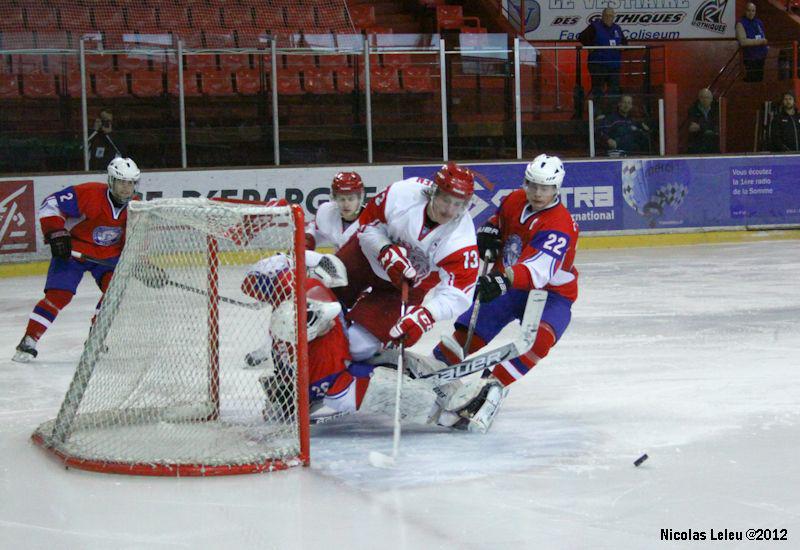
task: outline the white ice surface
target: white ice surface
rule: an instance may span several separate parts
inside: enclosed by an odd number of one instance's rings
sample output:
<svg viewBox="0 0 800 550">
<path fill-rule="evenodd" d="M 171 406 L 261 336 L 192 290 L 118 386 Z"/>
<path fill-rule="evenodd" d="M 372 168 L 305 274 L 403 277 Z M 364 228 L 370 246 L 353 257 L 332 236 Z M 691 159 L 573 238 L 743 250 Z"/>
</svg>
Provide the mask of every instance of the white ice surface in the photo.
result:
<svg viewBox="0 0 800 550">
<path fill-rule="evenodd" d="M 800 548 L 800 260 L 800 241 L 580 252 L 581 294 L 565 337 L 543 363 L 513 387 L 490 433 L 484 436 L 410 427 L 404 430 L 397 467 L 377 470 L 368 463 L 369 451 L 391 451 L 391 420 L 372 417 L 348 419 L 312 428 L 312 466 L 278 473 L 203 479 L 141 478 L 67 470 L 28 440 L 34 427 L 55 415 L 78 359 L 98 293 L 89 278 L 39 345 L 40 359 L 25 366 L 9 361 L 33 306 L 42 294 L 43 276 L 0 280 L 0 543 L 0 548 L 127 548 L 502 549 Z M 735 531 L 758 528 L 788 529 L 788 542 L 699 542 L 692 544 L 659 540 L 660 530 Z M 631 462 L 645 451 L 651 458 L 637 469 Z"/>
</svg>

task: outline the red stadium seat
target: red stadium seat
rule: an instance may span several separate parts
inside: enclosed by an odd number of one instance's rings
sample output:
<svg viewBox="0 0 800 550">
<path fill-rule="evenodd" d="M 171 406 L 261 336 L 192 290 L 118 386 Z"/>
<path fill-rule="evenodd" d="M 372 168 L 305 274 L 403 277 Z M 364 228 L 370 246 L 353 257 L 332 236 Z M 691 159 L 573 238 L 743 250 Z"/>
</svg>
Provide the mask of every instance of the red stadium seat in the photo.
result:
<svg viewBox="0 0 800 550">
<path fill-rule="evenodd" d="M 466 22 L 471 22 L 473 27 L 480 27 L 480 20 L 476 17 L 463 17 L 463 7 L 459 5 L 440 5 L 436 7 L 436 13 L 437 31 L 459 29 L 464 26 Z"/>
<path fill-rule="evenodd" d="M 83 32 L 87 32 L 91 29 L 93 29 L 91 22 L 90 9 L 88 6 L 78 6 L 73 3 L 69 8 L 69 17 L 62 17 L 62 28 L 65 30 L 73 30 Z"/>
<path fill-rule="evenodd" d="M 316 28 L 314 16 L 313 6 L 309 5 L 290 5 L 286 7 L 286 12 L 288 28 L 292 30 L 312 30 Z"/>
<path fill-rule="evenodd" d="M 236 88 L 238 93 L 242 95 L 257 95 L 261 90 L 261 86 L 260 73 L 259 69 L 240 69 L 235 72 Z M 270 77 L 267 73 L 266 77 Z"/>
<path fill-rule="evenodd" d="M 184 71 L 184 97 L 197 97 L 201 95 L 197 80 L 197 73 L 194 71 Z M 167 86 L 169 94 L 175 96 L 179 96 L 179 86 L 178 73 L 177 69 L 172 69 L 167 72 Z"/>
<path fill-rule="evenodd" d="M 2 54 L 0 57 L 0 74 L 8 74 L 12 73 L 13 68 L 12 56 L 9 54 Z"/>
<path fill-rule="evenodd" d="M 403 79 L 403 86 L 405 91 L 413 93 L 431 93 L 438 90 L 438 79 L 434 80 L 434 75 L 431 71 L 430 67 L 426 66 L 411 66 L 403 69 L 402 73 Z"/>
<path fill-rule="evenodd" d="M 32 98 L 57 98 L 57 92 L 55 78 L 53 74 L 41 73 L 39 74 L 32 74 L 24 75 L 23 80 L 23 95 Z"/>
<path fill-rule="evenodd" d="M 356 89 L 355 82 L 355 73 L 354 69 L 345 67 L 335 69 L 337 89 L 340 93 L 348 93 L 352 92 Z"/>
<path fill-rule="evenodd" d="M 353 5 L 349 6 L 349 13 L 353 24 L 356 28 L 361 29 L 372 27 L 377 24 L 374 6 L 363 4 L 358 5 Z"/>
<path fill-rule="evenodd" d="M 113 55 L 109 54 L 89 54 L 87 53 L 85 57 L 85 61 L 87 69 L 92 72 L 107 72 L 113 70 Z"/>
<path fill-rule="evenodd" d="M 332 68 L 344 67 L 348 67 L 348 59 L 346 55 L 336 54 L 330 55 L 318 55 L 319 63 L 320 68 L 334 67 Z"/>
<path fill-rule="evenodd" d="M 207 70 L 201 72 L 202 88 L 204 95 L 215 96 L 229 96 L 234 94 L 232 79 L 230 71 L 213 71 Z"/>
<path fill-rule="evenodd" d="M 316 94 L 327 94 L 336 93 L 336 89 L 334 85 L 334 78 L 332 70 L 309 69 L 303 71 L 305 92 Z"/>
<path fill-rule="evenodd" d="M 177 6 L 167 2 L 163 2 L 156 6 L 156 15 L 159 28 L 179 32 L 190 28 L 189 23 L 186 6 L 183 5 Z"/>
<path fill-rule="evenodd" d="M 19 97 L 20 94 L 19 89 L 19 77 L 15 74 L 0 74 L 0 98 L 9 99 Z"/>
<path fill-rule="evenodd" d="M 192 28 L 197 29 L 215 29 L 222 28 L 221 11 L 219 7 L 210 7 L 203 3 L 195 3 L 190 5 L 188 9 L 189 21 Z"/>
<path fill-rule="evenodd" d="M 44 72 L 44 56 L 31 54 L 18 54 L 13 56 L 12 60 L 13 68 L 13 72 L 20 74 L 35 74 Z"/>
<path fill-rule="evenodd" d="M 199 54 L 195 55 L 184 55 L 184 68 L 188 70 L 189 69 L 197 71 L 202 70 L 213 70 L 217 69 L 217 59 L 215 54 Z"/>
<path fill-rule="evenodd" d="M 401 92 L 398 70 L 393 68 L 384 68 L 375 66 L 370 68 L 371 90 L 375 93 L 397 93 Z"/>
<path fill-rule="evenodd" d="M 95 91 L 98 96 L 107 98 L 120 97 L 128 96 L 128 89 L 126 77 L 125 73 L 115 72 L 95 73 Z"/>
<path fill-rule="evenodd" d="M 251 68 L 251 64 L 252 54 L 220 54 L 219 59 L 220 69 L 230 71 L 228 72 L 233 72 L 239 69 L 246 69 Z"/>
<path fill-rule="evenodd" d="M 402 68 L 412 65 L 413 61 L 413 55 L 406 53 L 389 53 L 385 52 L 382 54 L 383 64 L 384 67 Z"/>
<path fill-rule="evenodd" d="M 299 70 L 307 68 L 313 68 L 316 66 L 315 62 L 315 58 L 313 54 L 306 53 L 302 54 L 284 55 L 285 62 L 285 66 L 290 69 L 294 69 Z"/>
<path fill-rule="evenodd" d="M 9 5 L 3 9 L 3 17 L 0 17 L 0 30 L 5 31 L 19 31 L 24 29 L 23 11 L 19 6 Z"/>
<path fill-rule="evenodd" d="M 341 29 L 348 25 L 347 13 L 343 6 L 327 6 L 319 5 L 316 7 L 317 19 L 318 23 L 317 28 L 324 29 Z"/>
<path fill-rule="evenodd" d="M 81 78 L 80 71 L 76 69 L 76 70 L 68 72 L 62 79 L 62 85 L 65 86 L 65 91 L 67 95 L 73 98 L 81 98 Z M 87 75 L 86 85 L 87 87 L 87 97 L 90 97 L 94 95 Z"/>
<path fill-rule="evenodd" d="M 149 69 L 149 56 L 140 54 L 118 54 L 117 56 L 118 68 L 120 71 L 131 72 L 139 70 L 145 70 Z"/>
<path fill-rule="evenodd" d="M 256 27 L 251 6 L 247 5 L 229 5 L 224 7 L 222 14 L 223 23 L 224 28 L 233 29 L 251 29 Z"/>
<path fill-rule="evenodd" d="M 164 91 L 163 80 L 163 73 L 159 71 L 138 70 L 131 72 L 131 86 L 132 94 L 137 97 L 155 97 L 163 95 Z"/>
<path fill-rule="evenodd" d="M 58 8 L 41 4 L 36 5 L 36 7 L 30 6 L 27 9 L 28 30 L 57 30 L 59 26 L 58 23 Z"/>
<path fill-rule="evenodd" d="M 278 72 L 277 83 L 277 89 L 279 94 L 286 95 L 293 95 L 302 94 L 303 92 L 301 85 L 299 72 L 291 71 Z"/>
<path fill-rule="evenodd" d="M 37 44 L 39 48 L 66 49 L 77 49 L 78 45 L 79 37 L 73 36 L 73 34 L 66 31 L 51 30 L 49 31 L 37 31 Z"/>
</svg>

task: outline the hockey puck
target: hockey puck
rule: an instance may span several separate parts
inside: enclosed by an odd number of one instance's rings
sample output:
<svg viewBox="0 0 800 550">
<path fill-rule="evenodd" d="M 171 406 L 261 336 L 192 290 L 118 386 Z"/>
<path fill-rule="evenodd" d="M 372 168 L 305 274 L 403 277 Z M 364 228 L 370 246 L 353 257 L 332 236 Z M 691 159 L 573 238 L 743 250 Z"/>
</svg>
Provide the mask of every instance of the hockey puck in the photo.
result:
<svg viewBox="0 0 800 550">
<path fill-rule="evenodd" d="M 633 462 L 634 466 L 638 467 L 644 462 L 648 459 L 648 455 L 646 454 L 647 453 L 643 454 Z"/>
</svg>

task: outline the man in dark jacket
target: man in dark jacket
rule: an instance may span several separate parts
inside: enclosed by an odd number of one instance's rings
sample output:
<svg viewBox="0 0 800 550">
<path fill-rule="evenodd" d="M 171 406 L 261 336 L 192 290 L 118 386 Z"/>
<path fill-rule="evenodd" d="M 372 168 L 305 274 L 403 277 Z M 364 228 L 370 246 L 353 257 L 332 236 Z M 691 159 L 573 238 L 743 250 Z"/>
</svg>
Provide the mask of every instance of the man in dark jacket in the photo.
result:
<svg viewBox="0 0 800 550">
<path fill-rule="evenodd" d="M 644 122 L 632 119 L 633 105 L 632 95 L 624 94 L 620 98 L 615 112 L 601 119 L 599 128 L 600 134 L 600 144 L 607 147 L 609 156 L 622 156 L 630 154 L 640 154 L 649 152 L 649 126 Z"/>
<path fill-rule="evenodd" d="M 720 152 L 719 141 L 719 108 L 714 100 L 712 92 L 708 88 L 704 88 L 699 91 L 697 101 L 689 108 L 688 145 L 688 153 L 693 154 L 711 154 Z"/>
<path fill-rule="evenodd" d="M 99 118 L 95 119 L 93 130 L 89 137 L 90 165 L 90 170 L 94 171 L 105 170 L 110 162 L 116 157 L 123 155 L 120 149 L 112 136 L 113 128 L 113 113 L 109 110 L 105 109 L 100 112 Z"/>
<path fill-rule="evenodd" d="M 621 49 L 592 49 L 588 57 L 588 69 L 591 76 L 591 96 L 596 100 L 604 94 L 603 88 L 605 84 L 609 95 L 619 94 L 620 88 Z M 629 44 L 620 26 L 614 23 L 615 17 L 615 11 L 611 8 L 605 8 L 602 13 L 602 19 L 592 21 L 577 37 L 584 46 L 620 46 Z"/>
<path fill-rule="evenodd" d="M 796 152 L 800 151 L 800 114 L 797 110 L 795 104 L 795 98 L 793 92 L 788 92 L 783 95 L 781 107 L 778 113 L 775 114 L 771 121 L 769 131 L 773 152 Z"/>
</svg>

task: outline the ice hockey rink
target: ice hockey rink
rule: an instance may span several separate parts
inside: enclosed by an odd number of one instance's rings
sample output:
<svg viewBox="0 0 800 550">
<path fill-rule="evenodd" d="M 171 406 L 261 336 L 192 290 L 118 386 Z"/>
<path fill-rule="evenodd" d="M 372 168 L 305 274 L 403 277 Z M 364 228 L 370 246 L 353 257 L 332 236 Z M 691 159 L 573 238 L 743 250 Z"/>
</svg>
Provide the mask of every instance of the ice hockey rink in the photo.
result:
<svg viewBox="0 0 800 550">
<path fill-rule="evenodd" d="M 579 251 L 576 263 L 581 272 L 581 293 L 566 335 L 547 359 L 513 387 L 490 433 L 484 436 L 408 427 L 404 430 L 396 469 L 376 469 L 368 462 L 369 451 L 390 452 L 392 435 L 391 419 L 355 416 L 312 428 L 312 465 L 283 472 L 215 478 L 143 478 L 68 470 L 29 441 L 33 428 L 56 414 L 80 354 L 98 293 L 89 277 L 39 345 L 39 360 L 26 366 L 9 361 L 34 304 L 41 296 L 44 276 L 0 279 L 0 548 L 93 549 L 229 548 L 400 549 L 515 549 L 800 548 L 800 312 L 800 240 L 731 244 Z M 747 529 L 785 530 L 787 541 L 748 542 Z M 662 540 L 662 529 L 674 534 L 703 532 L 707 538 L 696 543 Z M 650 458 L 637 469 L 632 462 L 645 451 Z M 743 540 L 709 541 L 710 536 L 734 536 Z M 420 347 L 433 345 L 433 334 Z"/>
</svg>

